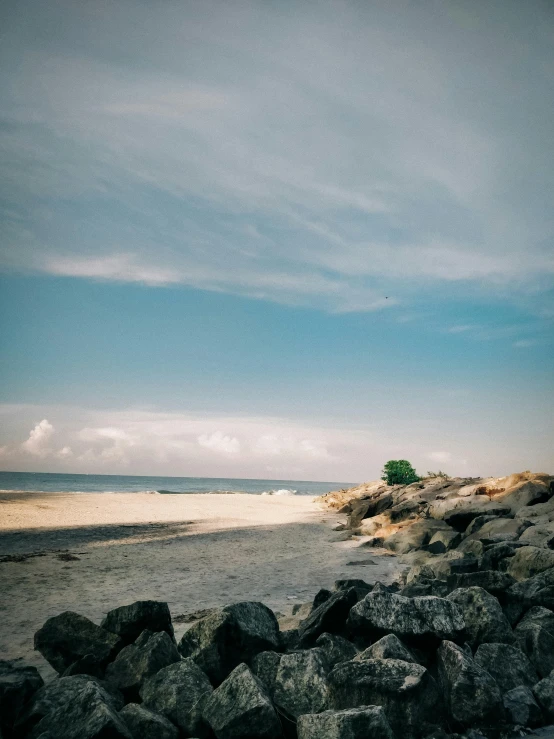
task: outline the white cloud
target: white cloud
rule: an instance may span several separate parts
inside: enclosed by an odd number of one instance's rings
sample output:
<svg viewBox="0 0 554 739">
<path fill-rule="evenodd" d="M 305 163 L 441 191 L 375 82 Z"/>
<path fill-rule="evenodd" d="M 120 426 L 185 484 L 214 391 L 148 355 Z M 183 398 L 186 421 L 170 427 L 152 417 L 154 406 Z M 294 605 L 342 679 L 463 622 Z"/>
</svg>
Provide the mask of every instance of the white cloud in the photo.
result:
<svg viewBox="0 0 554 739">
<path fill-rule="evenodd" d="M 27 452 L 38 457 L 46 457 L 51 451 L 48 447 L 48 443 L 51 437 L 54 432 L 54 428 L 47 419 L 42 419 L 31 431 L 29 437 L 21 446 Z"/>
<path fill-rule="evenodd" d="M 72 450 L 70 446 L 65 446 L 59 450 L 56 454 L 56 456 L 60 459 L 65 459 L 69 458 L 73 456 L 73 454 Z"/>
<path fill-rule="evenodd" d="M 434 462 L 443 463 L 449 463 L 452 459 L 452 454 L 449 452 L 440 451 L 436 451 L 428 454 L 428 458 Z"/>
<path fill-rule="evenodd" d="M 210 450 L 227 455 L 236 455 L 240 453 L 240 443 L 238 439 L 224 434 L 220 431 L 216 431 L 210 434 L 201 434 L 198 438 L 199 445 Z"/>
</svg>

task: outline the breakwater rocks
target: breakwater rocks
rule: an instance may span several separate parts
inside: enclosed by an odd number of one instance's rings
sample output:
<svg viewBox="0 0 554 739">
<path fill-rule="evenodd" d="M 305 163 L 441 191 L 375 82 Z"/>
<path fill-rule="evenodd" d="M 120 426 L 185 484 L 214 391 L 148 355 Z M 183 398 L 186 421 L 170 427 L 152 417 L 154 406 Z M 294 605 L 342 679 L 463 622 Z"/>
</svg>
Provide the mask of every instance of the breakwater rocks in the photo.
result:
<svg viewBox="0 0 554 739">
<path fill-rule="evenodd" d="M 297 628 L 282 631 L 274 613 L 260 602 L 243 602 L 212 610 L 194 622 L 177 644 L 167 603 L 144 601 L 113 609 L 98 626 L 79 613 L 66 612 L 49 619 L 35 635 L 35 647 L 60 675 L 46 686 L 36 670 L 17 661 L 0 661 L 0 723 L 3 739 L 177 739 L 181 737 L 232 739 L 497 739 L 520 736 L 554 737 L 554 526 L 554 485 L 550 476 L 525 474 L 491 482 L 436 479 L 401 488 L 376 487 L 361 494 L 359 489 L 326 496 L 326 504 L 343 510 L 352 533 L 372 531 L 361 540 L 396 552 L 407 567 L 393 586 L 340 579 L 332 590 L 320 590 Z"/>
</svg>

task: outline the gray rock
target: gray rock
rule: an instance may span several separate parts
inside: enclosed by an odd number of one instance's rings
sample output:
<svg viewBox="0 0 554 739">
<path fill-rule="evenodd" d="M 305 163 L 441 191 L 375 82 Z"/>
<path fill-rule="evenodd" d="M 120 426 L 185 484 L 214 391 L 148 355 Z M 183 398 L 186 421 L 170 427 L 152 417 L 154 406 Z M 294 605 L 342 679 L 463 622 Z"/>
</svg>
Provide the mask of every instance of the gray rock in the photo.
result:
<svg viewBox="0 0 554 739">
<path fill-rule="evenodd" d="M 131 703 L 123 708 L 119 715 L 123 720 L 134 739 L 179 739 L 179 732 L 176 726 L 162 716 L 147 709 L 143 706 L 133 703 Z"/>
<path fill-rule="evenodd" d="M 87 655 L 92 655 L 101 664 L 105 664 L 113 659 L 123 644 L 118 636 L 101 628 L 88 619 L 74 612 L 66 611 L 47 620 L 40 630 L 35 633 L 34 640 L 34 648 L 39 651 L 48 662 L 60 673 L 78 660 Z"/>
<path fill-rule="evenodd" d="M 270 650 L 278 651 L 280 647 L 279 625 L 273 612 L 260 602 L 241 602 L 216 610 L 193 625 L 183 636 L 179 644 L 179 651 L 185 657 L 191 657 L 216 685 L 220 683 L 238 664 L 250 661 L 258 652 Z M 320 607 L 325 608 L 326 602 Z"/>
<path fill-rule="evenodd" d="M 480 587 L 495 596 L 503 593 L 516 582 L 514 578 L 507 573 L 493 570 L 481 570 L 474 572 L 452 575 L 447 581 L 449 589 L 476 587 Z"/>
<path fill-rule="evenodd" d="M 451 588 L 449 588 L 445 580 L 440 580 L 435 578 L 431 579 L 421 577 L 402 588 L 399 594 L 403 596 L 412 598 L 426 596 L 433 596 L 443 598 L 450 592 Z"/>
<path fill-rule="evenodd" d="M 369 659 L 397 659 L 409 662 L 416 662 L 412 654 L 406 646 L 392 633 L 381 638 L 354 658 L 357 661 Z"/>
<path fill-rule="evenodd" d="M 312 603 L 310 611 L 311 612 L 315 610 L 322 604 L 327 601 L 332 594 L 331 590 L 324 589 L 320 589 L 316 594 Z"/>
<path fill-rule="evenodd" d="M 87 654 L 74 662 L 60 674 L 62 677 L 66 677 L 76 675 L 89 675 L 103 680 L 104 674 L 104 668 L 102 663 L 93 655 Z"/>
<path fill-rule="evenodd" d="M 412 643 L 435 643 L 441 639 L 457 639 L 461 637 L 466 627 L 462 612 L 456 604 L 448 600 L 434 597 L 420 597 L 410 598 L 386 592 L 378 592 L 374 590 L 351 609 L 347 624 L 352 633 L 374 638 L 391 633 Z"/>
<path fill-rule="evenodd" d="M 310 649 L 283 655 L 279 663 L 275 680 L 275 687 L 273 697 L 274 703 L 291 718 L 296 719 L 301 715 L 307 713 L 318 713 L 328 708 L 328 685 L 327 680 L 328 666 L 319 649 Z"/>
<path fill-rule="evenodd" d="M 120 636 L 125 644 L 129 644 L 135 641 L 142 632 L 147 629 L 153 632 L 165 631 L 173 639 L 174 635 L 168 603 L 159 601 L 148 600 L 144 601 L 138 601 L 132 604 L 119 607 L 108 612 L 102 622 L 101 627 L 108 631 Z"/>
<path fill-rule="evenodd" d="M 505 693 L 503 697 L 503 703 L 506 714 L 506 718 L 508 722 L 518 726 L 529 727 L 535 727 L 540 725 L 543 720 L 542 712 L 536 701 L 530 688 L 520 685 Z"/>
<path fill-rule="evenodd" d="M 468 538 L 472 539 L 487 540 L 493 539 L 500 536 L 500 540 L 506 535 L 507 540 L 517 540 L 521 533 L 529 526 L 528 522 L 518 519 L 502 517 L 495 517 L 485 523 L 476 531 L 471 534 Z"/>
<path fill-rule="evenodd" d="M 525 546 L 517 549 L 514 555 L 510 560 L 507 570 L 516 580 L 520 581 L 531 577 L 543 571 L 554 567 L 554 551 L 542 548 Z"/>
<path fill-rule="evenodd" d="M 315 643 L 316 648 L 318 648 L 319 652 L 323 657 L 329 669 L 342 662 L 348 661 L 356 657 L 358 651 L 354 644 L 341 636 L 325 633 L 318 637 Z"/>
<path fill-rule="evenodd" d="M 393 659 L 367 659 L 369 660 L 347 662 L 336 666 L 328 676 L 331 707 L 337 709 L 344 709 L 372 705 L 381 705 L 393 730 L 399 737 L 408 738 L 425 735 L 440 721 L 439 698 L 436 683 L 426 669 L 420 665 Z"/>
<path fill-rule="evenodd" d="M 548 721 L 554 721 L 554 671 L 546 677 L 535 685 L 533 689 L 534 695 L 542 709 Z"/>
<path fill-rule="evenodd" d="M 549 523 L 544 525 L 532 525 L 525 529 L 518 540 L 526 545 L 542 548 L 546 548 L 550 549 L 554 548 L 554 524 Z"/>
<path fill-rule="evenodd" d="M 298 739 L 395 739 L 383 708 L 379 706 L 367 706 L 365 707 L 348 709 L 340 711 L 327 711 L 317 714 L 308 714 L 300 717 L 298 721 Z"/>
<path fill-rule="evenodd" d="M 44 684 L 43 680 L 36 668 L 25 664 L 20 660 L 0 660 L 0 727 L 5 730 L 13 726 L 23 707 Z"/>
<path fill-rule="evenodd" d="M 542 606 L 554 611 L 554 568 L 544 571 L 526 580 L 514 584 L 505 592 L 505 613 L 512 624 L 516 623 L 525 611 L 535 606 Z"/>
<path fill-rule="evenodd" d="M 266 651 L 256 655 L 251 662 L 251 669 L 255 676 L 261 681 L 269 696 L 273 699 L 275 688 L 275 684 L 280 661 L 283 655 L 272 651 Z"/>
<path fill-rule="evenodd" d="M 490 501 L 487 496 L 474 496 L 470 498 L 461 499 L 456 506 L 445 512 L 443 517 L 445 522 L 456 530 L 461 532 L 466 530 L 471 521 L 478 516 L 482 515 L 503 516 L 510 513 L 509 506 Z M 486 501 L 481 499 L 486 497 Z"/>
<path fill-rule="evenodd" d="M 496 544 L 488 544 L 484 549 L 481 558 L 481 566 L 483 570 L 490 570 L 505 569 L 509 564 L 508 559 L 514 556 L 516 550 L 524 545 L 519 542 L 503 542 Z"/>
<path fill-rule="evenodd" d="M 502 699 L 500 690 L 496 682 L 487 671 L 469 657 L 466 652 L 450 641 L 443 641 L 437 652 L 437 658 L 440 682 L 445 692 L 449 713 L 455 723 L 461 727 L 467 727 L 473 724 L 483 724 L 492 723 L 496 726 L 503 713 Z"/>
<path fill-rule="evenodd" d="M 469 537 L 473 534 L 477 533 L 482 527 L 482 526 L 490 521 L 496 520 L 496 516 L 492 515 L 479 515 L 470 522 L 464 533 L 464 536 Z"/>
<path fill-rule="evenodd" d="M 49 711 L 34 728 L 29 736 L 38 737 L 44 734 L 54 739 L 132 739 L 131 734 L 113 706 L 113 702 L 106 698 L 105 691 L 96 683 L 90 680 L 83 683 L 79 690 L 75 691 L 71 700 L 66 701 Z M 59 679 L 77 681 L 78 676 Z"/>
<path fill-rule="evenodd" d="M 519 686 L 532 687 L 539 679 L 537 673 L 526 655 L 521 650 L 514 646 L 500 643 L 489 643 L 480 645 L 475 654 L 475 662 L 483 667 L 496 681 L 502 692 L 510 691 Z"/>
<path fill-rule="evenodd" d="M 108 681 L 121 691 L 127 700 L 137 698 L 139 690 L 145 679 L 153 675 L 164 667 L 180 661 L 181 657 L 171 637 L 163 630 L 150 636 L 144 643 L 132 644 L 123 648 L 114 661 L 107 667 L 105 676 Z"/>
<path fill-rule="evenodd" d="M 211 734 L 202 717 L 202 711 L 204 704 L 214 690 L 205 673 L 190 659 L 185 659 L 163 668 L 150 678 L 146 679 L 140 690 L 140 695 L 145 707 L 162 715 L 190 736 L 207 737 Z"/>
<path fill-rule="evenodd" d="M 245 664 L 240 664 L 213 693 L 205 703 L 203 713 L 205 720 L 212 728 L 218 739 L 279 739 L 282 735 L 281 723 L 269 697 L 262 684 Z"/>
<path fill-rule="evenodd" d="M 516 627 L 514 632 L 519 646 L 527 655 L 541 678 L 545 678 L 554 668 L 554 612 L 540 606 L 536 606 L 530 609 Z"/>
<path fill-rule="evenodd" d="M 347 526 L 352 529 L 359 527 L 363 519 L 372 517 L 378 515 L 389 508 L 393 505 L 393 499 L 390 493 L 386 492 L 370 499 L 359 499 L 351 502 L 349 511 L 347 517 Z"/>
<path fill-rule="evenodd" d="M 334 589 L 338 591 L 347 591 L 354 587 L 358 601 L 360 600 L 372 590 L 373 586 L 361 579 L 351 578 L 353 579 L 344 579 L 336 580 L 334 584 Z"/>
<path fill-rule="evenodd" d="M 423 519 L 401 529 L 384 540 L 384 547 L 400 554 L 404 554 L 419 549 L 428 544 L 432 536 L 439 530 L 449 530 L 449 528 L 444 522 L 432 519 Z"/>
<path fill-rule="evenodd" d="M 453 529 L 446 529 L 444 530 L 438 530 L 431 538 L 427 546 L 427 551 L 436 554 L 440 554 L 457 547 L 461 540 L 461 535 Z"/>
<path fill-rule="evenodd" d="M 461 542 L 455 550 L 464 554 L 470 554 L 474 556 L 479 560 L 483 555 L 485 550 L 485 546 L 483 542 L 478 540 L 466 539 Z"/>
<path fill-rule="evenodd" d="M 522 508 L 531 505 L 540 504 L 549 500 L 554 492 L 551 488 L 548 483 L 538 480 L 531 480 L 522 482 L 518 485 L 506 496 L 502 499 L 503 503 L 509 505 L 512 511 L 515 513 Z"/>
<path fill-rule="evenodd" d="M 478 587 L 460 588 L 455 590 L 446 597 L 448 601 L 457 605 L 463 615 L 466 626 L 466 638 L 470 645 L 474 648 L 483 643 L 491 643 L 498 642 L 511 644 L 514 640 L 514 635 L 497 599 L 482 588 Z"/>
<path fill-rule="evenodd" d="M 392 507 L 388 510 L 387 515 L 391 523 L 397 523 L 417 516 L 423 509 L 426 505 L 426 501 L 418 497 L 403 500 Z"/>
<path fill-rule="evenodd" d="M 299 646 L 308 647 L 313 645 L 318 637 L 323 633 L 336 633 L 342 631 L 351 608 L 358 600 L 355 588 L 350 588 L 349 590 L 333 593 L 330 598 L 320 605 L 308 618 L 301 622 L 298 628 L 299 636 Z"/>
</svg>

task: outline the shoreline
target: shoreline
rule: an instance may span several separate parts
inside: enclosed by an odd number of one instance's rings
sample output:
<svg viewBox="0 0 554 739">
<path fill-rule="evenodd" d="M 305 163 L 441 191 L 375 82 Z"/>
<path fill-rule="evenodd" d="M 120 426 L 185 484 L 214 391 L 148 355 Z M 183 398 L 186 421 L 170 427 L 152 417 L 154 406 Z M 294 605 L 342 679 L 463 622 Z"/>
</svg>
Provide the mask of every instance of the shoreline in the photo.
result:
<svg viewBox="0 0 554 739">
<path fill-rule="evenodd" d="M 340 514 L 320 508 L 310 495 L 268 496 L 245 494 L 158 495 L 145 493 L 24 493 L 0 493 L 0 581 L 4 597 L 0 612 L 4 627 L 0 640 L 0 652 L 4 658 L 23 657 L 40 670 L 46 680 L 53 676 L 53 671 L 33 648 L 33 636 L 47 618 L 66 610 L 76 611 L 98 623 L 109 609 L 139 600 L 167 600 L 179 634 L 187 630 L 186 614 L 243 600 L 261 601 L 285 617 L 290 617 L 293 605 L 310 601 L 321 587 L 330 588 L 338 578 L 362 578 L 369 582 L 392 580 L 399 567 L 396 558 L 372 553 L 349 536 L 332 530 L 341 519 Z"/>
</svg>

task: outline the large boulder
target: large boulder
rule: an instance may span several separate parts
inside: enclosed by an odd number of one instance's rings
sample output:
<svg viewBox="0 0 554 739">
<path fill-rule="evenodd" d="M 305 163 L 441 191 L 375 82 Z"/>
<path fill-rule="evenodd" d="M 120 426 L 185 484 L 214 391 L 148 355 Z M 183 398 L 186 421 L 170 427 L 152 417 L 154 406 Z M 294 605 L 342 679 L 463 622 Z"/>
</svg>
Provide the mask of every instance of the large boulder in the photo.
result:
<svg viewBox="0 0 554 739">
<path fill-rule="evenodd" d="M 516 580 L 520 581 L 531 577 L 543 571 L 554 567 L 554 551 L 539 547 L 525 546 L 517 549 L 514 555 L 510 560 L 507 570 Z"/>
<path fill-rule="evenodd" d="M 35 633 L 34 640 L 34 648 L 39 651 L 48 662 L 60 673 L 76 661 L 87 655 L 91 655 L 101 664 L 105 664 L 112 660 L 123 645 L 121 639 L 116 635 L 98 626 L 85 617 L 70 611 L 66 611 L 47 620 L 40 630 Z"/>
<path fill-rule="evenodd" d="M 533 692 L 546 717 L 550 721 L 554 721 L 554 671 L 535 685 L 533 689 Z"/>
<path fill-rule="evenodd" d="M 378 515 L 389 508 L 393 505 L 393 499 L 390 493 L 386 492 L 372 498 L 360 499 L 352 501 L 347 517 L 347 524 L 349 528 L 353 529 L 358 527 L 363 519 L 372 517 Z"/>
<path fill-rule="evenodd" d="M 5 730 L 12 727 L 24 706 L 44 683 L 36 668 L 25 664 L 20 660 L 0 660 L 0 729 Z"/>
<path fill-rule="evenodd" d="M 525 611 L 535 606 L 541 606 L 554 611 L 554 568 L 539 573 L 528 579 L 516 583 L 509 587 L 505 594 L 505 613 L 512 624 L 516 623 Z"/>
<path fill-rule="evenodd" d="M 337 709 L 344 709 L 372 705 L 382 705 L 390 724 L 399 737 L 413 737 L 424 736 L 440 721 L 439 696 L 436 684 L 428 671 L 420 665 L 394 659 L 367 659 L 369 660 L 347 662 L 336 666 L 328 676 L 331 707 Z"/>
<path fill-rule="evenodd" d="M 434 554 L 440 554 L 457 547 L 461 540 L 461 535 L 453 529 L 440 529 L 433 534 L 426 546 L 426 550 Z"/>
<path fill-rule="evenodd" d="M 483 515 L 498 516 L 504 516 L 511 513 L 510 506 L 492 501 L 485 495 L 474 495 L 467 497 L 453 497 L 446 499 L 433 501 L 429 507 L 429 513 L 433 518 L 444 521 L 457 531 L 464 532 L 473 519 Z"/>
<path fill-rule="evenodd" d="M 497 725 L 503 712 L 502 698 L 500 690 L 496 682 L 487 671 L 472 659 L 468 653 L 450 641 L 443 641 L 437 652 L 437 658 L 440 683 L 444 690 L 449 713 L 455 725 L 463 728 L 476 724 L 488 724 Z"/>
<path fill-rule="evenodd" d="M 260 602 L 240 602 L 214 611 L 209 615 L 195 623 L 183 636 L 179 644 L 179 650 L 182 655 L 193 659 L 215 684 L 222 682 L 232 670 L 242 662 L 248 662 L 259 652 L 269 650 L 279 650 L 280 646 L 279 624 L 273 612 Z"/>
<path fill-rule="evenodd" d="M 318 637 L 324 633 L 336 633 L 343 630 L 351 608 L 359 600 L 355 587 L 347 590 L 340 590 L 334 593 L 308 616 L 298 627 L 298 642 L 300 647 L 308 647 L 313 645 Z"/>
<path fill-rule="evenodd" d="M 279 663 L 275 679 L 273 697 L 274 703 L 295 721 L 299 716 L 306 713 L 318 713 L 328 708 L 328 685 L 327 681 L 328 665 L 323 655 L 319 649 L 309 649 L 283 655 Z"/>
<path fill-rule="evenodd" d="M 353 708 L 340 711 L 327 711 L 317 714 L 309 714 L 299 717 L 297 727 L 298 739 L 395 739 L 382 706 L 365 706 L 358 708 Z"/>
<path fill-rule="evenodd" d="M 388 634 L 377 641 L 365 650 L 354 657 L 356 661 L 371 659 L 397 659 L 409 662 L 416 662 L 412 654 L 406 646 L 393 634 Z"/>
<path fill-rule="evenodd" d="M 169 721 L 164 717 L 147 709 L 143 706 L 135 703 L 130 703 L 121 710 L 120 715 L 132 735 L 133 739 L 179 739 L 179 731 L 176 726 Z"/>
<path fill-rule="evenodd" d="M 204 672 L 190 659 L 184 659 L 160 670 L 154 675 L 146 679 L 140 690 L 140 696 L 145 707 L 162 715 L 182 730 L 188 736 L 206 737 L 211 734 L 202 717 L 202 710 L 205 702 L 213 691 L 212 685 Z"/>
<path fill-rule="evenodd" d="M 35 727 L 31 736 L 53 739 L 133 739 L 130 732 L 114 708 L 111 700 L 107 699 L 104 691 L 94 681 L 85 681 L 79 690 L 74 692 L 72 699 L 50 710 L 39 722 Z M 62 678 L 62 680 L 76 680 L 76 676 L 72 678 Z"/>
<path fill-rule="evenodd" d="M 467 642 L 474 648 L 483 643 L 499 642 L 504 643 L 511 643 L 515 640 L 512 630 L 497 599 L 482 588 L 478 587 L 470 587 L 468 588 L 458 588 L 447 596 L 447 600 L 459 608 L 465 622 Z"/>
<path fill-rule="evenodd" d="M 510 507 L 514 514 L 523 507 L 544 503 L 550 499 L 554 492 L 551 488 L 551 484 L 545 479 L 533 479 L 535 480 L 522 481 L 511 488 L 508 494 L 502 497 L 502 502 Z"/>
<path fill-rule="evenodd" d="M 324 659 L 329 669 L 342 662 L 348 661 L 356 657 L 358 651 L 354 644 L 341 636 L 333 634 L 324 633 L 316 639 L 315 646 Z"/>
<path fill-rule="evenodd" d="M 479 571 L 451 575 L 447 581 L 449 589 L 479 587 L 496 596 L 503 594 L 516 582 L 514 578 L 507 573 L 494 570 L 477 570 Z"/>
<path fill-rule="evenodd" d="M 128 700 L 138 698 L 139 690 L 145 679 L 156 673 L 162 668 L 174 663 L 179 662 L 181 658 L 173 640 L 164 630 L 153 634 L 149 632 L 143 632 L 136 642 L 123 648 L 114 661 L 108 665 L 105 675 L 107 681 L 119 689 Z"/>
<path fill-rule="evenodd" d="M 520 535 L 529 525 L 525 520 L 503 517 L 495 517 L 485 523 L 475 532 L 467 538 L 472 539 L 487 540 L 491 542 L 514 541 L 518 539 Z"/>
<path fill-rule="evenodd" d="M 521 685 L 506 692 L 503 697 L 503 703 L 507 722 L 517 726 L 530 727 L 539 726 L 543 720 L 542 712 L 534 697 L 531 688 Z"/>
<path fill-rule="evenodd" d="M 529 610 L 516 627 L 514 632 L 519 646 L 527 655 L 540 677 L 545 678 L 554 668 L 554 612 L 540 606 L 535 606 Z"/>
<path fill-rule="evenodd" d="M 496 681 L 502 692 L 507 692 L 519 686 L 532 687 L 539 679 L 535 670 L 525 653 L 516 647 L 511 645 L 499 643 L 486 643 L 479 646 L 475 654 L 475 662 L 485 669 Z"/>
<path fill-rule="evenodd" d="M 282 735 L 281 723 L 273 705 L 261 682 L 244 663 L 235 668 L 223 683 L 213 692 L 204 705 L 203 715 L 218 739 L 245 739 L 250 737 L 260 739 L 279 739 Z"/>
<path fill-rule="evenodd" d="M 154 632 L 164 631 L 173 639 L 174 635 L 169 608 L 166 602 L 146 600 L 119 607 L 108 612 L 101 623 L 102 628 L 119 636 L 126 645 L 135 641 L 145 629 Z"/>
<path fill-rule="evenodd" d="M 541 548 L 554 549 L 554 522 L 542 525 L 531 525 L 523 531 L 519 537 L 519 541 L 529 546 L 535 546 Z"/>
<path fill-rule="evenodd" d="M 428 544 L 430 540 L 438 530 L 452 530 L 444 522 L 431 519 L 422 519 L 403 527 L 395 533 L 387 537 L 384 541 L 385 548 L 389 549 L 400 555 L 419 549 Z"/>
<path fill-rule="evenodd" d="M 430 596 L 410 598 L 384 591 L 373 591 L 351 609 L 347 625 L 353 634 L 375 638 L 391 633 L 409 642 L 418 644 L 435 643 L 442 639 L 460 639 L 466 626 L 462 613 L 457 605 L 449 600 Z"/>
</svg>

